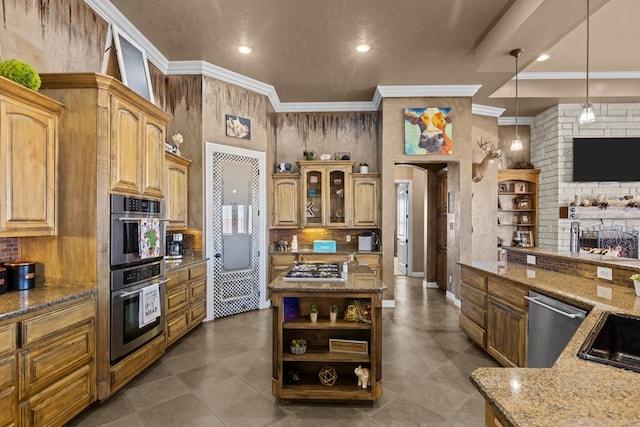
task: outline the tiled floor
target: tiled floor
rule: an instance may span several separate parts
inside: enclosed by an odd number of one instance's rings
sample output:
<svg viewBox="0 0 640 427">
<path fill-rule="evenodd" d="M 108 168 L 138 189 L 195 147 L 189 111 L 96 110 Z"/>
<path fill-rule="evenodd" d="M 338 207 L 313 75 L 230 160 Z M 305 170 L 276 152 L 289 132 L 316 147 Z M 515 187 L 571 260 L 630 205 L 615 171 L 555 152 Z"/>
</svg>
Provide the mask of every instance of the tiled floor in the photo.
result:
<svg viewBox="0 0 640 427">
<path fill-rule="evenodd" d="M 277 401 L 271 394 L 271 349 L 270 310 L 255 311 L 208 322 L 171 347 L 163 358 L 103 404 L 96 404 L 75 419 L 71 426 L 124 426 L 128 427 L 199 426 L 326 426 L 328 421 L 331 425 L 360 426 L 484 426 L 483 399 L 469 381 L 469 374 L 478 366 L 498 366 L 495 362 L 467 339 L 458 326 L 458 309 L 445 299 L 444 293 L 437 289 L 424 289 L 420 280 L 398 275 L 395 279 L 395 309 L 383 309 L 383 398 L 371 404 L 308 404 Z"/>
</svg>

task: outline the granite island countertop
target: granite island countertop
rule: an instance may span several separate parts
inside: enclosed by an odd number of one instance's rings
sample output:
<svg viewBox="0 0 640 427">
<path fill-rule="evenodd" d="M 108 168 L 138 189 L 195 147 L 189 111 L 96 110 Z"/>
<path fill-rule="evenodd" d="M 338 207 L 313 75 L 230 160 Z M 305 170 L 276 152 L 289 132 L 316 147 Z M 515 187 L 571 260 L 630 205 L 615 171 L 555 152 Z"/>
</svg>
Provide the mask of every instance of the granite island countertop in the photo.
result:
<svg viewBox="0 0 640 427">
<path fill-rule="evenodd" d="M 459 263 L 497 276 L 523 283 L 550 296 L 592 308 L 590 312 L 552 368 L 478 368 L 471 374 L 471 380 L 485 398 L 514 426 L 595 426 L 640 426 L 640 373 L 633 372 L 581 359 L 577 356 L 577 352 L 603 311 L 615 311 L 640 315 L 640 298 L 636 297 L 633 289 L 607 284 L 602 281 L 585 279 L 565 274 L 543 270 L 532 266 L 509 263 L 505 269 L 496 262 Z"/>
<path fill-rule="evenodd" d="M 361 265 L 357 263 L 349 263 L 347 277 L 345 281 L 338 282 L 320 281 L 287 281 L 283 279 L 285 273 L 283 273 L 271 282 L 268 286 L 269 292 L 293 292 L 301 290 L 307 292 L 324 292 L 328 291 L 335 292 L 352 292 L 356 291 L 369 292 L 373 291 L 377 292 L 381 292 L 387 289 L 386 285 L 377 277 L 369 267 Z"/>
</svg>

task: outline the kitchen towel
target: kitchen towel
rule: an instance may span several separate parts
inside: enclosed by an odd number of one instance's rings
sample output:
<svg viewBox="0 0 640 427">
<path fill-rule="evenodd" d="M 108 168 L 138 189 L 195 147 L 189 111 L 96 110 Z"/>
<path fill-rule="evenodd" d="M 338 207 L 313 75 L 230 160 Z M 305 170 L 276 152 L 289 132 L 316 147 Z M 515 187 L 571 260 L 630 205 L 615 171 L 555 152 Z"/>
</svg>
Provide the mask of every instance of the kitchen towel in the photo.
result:
<svg viewBox="0 0 640 427">
<path fill-rule="evenodd" d="M 139 254 L 140 258 L 148 258 L 159 257 L 161 254 L 160 227 L 160 222 L 158 219 L 150 218 L 145 218 L 140 220 L 139 227 Z"/>
<path fill-rule="evenodd" d="M 158 284 L 154 284 L 143 288 L 140 293 L 139 326 L 143 327 L 157 319 L 161 314 L 160 297 Z"/>
</svg>

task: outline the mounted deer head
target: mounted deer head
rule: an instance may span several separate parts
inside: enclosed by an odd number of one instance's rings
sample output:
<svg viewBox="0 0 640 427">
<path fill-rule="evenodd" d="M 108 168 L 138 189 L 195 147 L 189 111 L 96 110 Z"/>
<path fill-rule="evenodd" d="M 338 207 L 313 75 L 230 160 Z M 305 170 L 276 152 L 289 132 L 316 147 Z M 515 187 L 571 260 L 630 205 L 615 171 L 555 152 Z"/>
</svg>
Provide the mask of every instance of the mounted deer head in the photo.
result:
<svg viewBox="0 0 640 427">
<path fill-rule="evenodd" d="M 483 141 L 481 138 L 478 142 L 479 147 L 486 153 L 484 159 L 479 163 L 472 163 L 472 176 L 473 182 L 480 182 L 482 179 L 487 168 L 489 163 L 493 163 L 494 160 L 500 158 L 502 154 L 501 147 L 496 148 L 492 142 L 488 141 Z"/>
</svg>

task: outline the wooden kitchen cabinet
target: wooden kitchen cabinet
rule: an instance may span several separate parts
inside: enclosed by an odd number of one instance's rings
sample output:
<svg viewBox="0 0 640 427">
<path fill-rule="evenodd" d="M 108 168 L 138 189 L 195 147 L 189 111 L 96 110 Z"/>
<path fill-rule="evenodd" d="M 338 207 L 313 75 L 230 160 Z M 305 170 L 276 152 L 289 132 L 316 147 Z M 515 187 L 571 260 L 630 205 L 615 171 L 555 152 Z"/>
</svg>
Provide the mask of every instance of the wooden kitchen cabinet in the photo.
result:
<svg viewBox="0 0 640 427">
<path fill-rule="evenodd" d="M 302 214 L 301 227 L 350 227 L 352 223 L 352 194 L 351 173 L 354 161 L 340 161 L 302 161 L 297 163 L 300 169 L 301 190 L 300 195 L 300 210 Z"/>
<path fill-rule="evenodd" d="M 528 292 L 528 287 L 514 282 L 489 276 L 488 282 L 487 339 L 486 349 L 488 353 L 504 366 L 511 367 L 527 367 L 527 329 L 528 321 L 527 302 L 524 297 Z"/>
<path fill-rule="evenodd" d="M 0 327 L 0 426 L 13 426 L 17 425 L 18 413 L 18 401 L 17 397 L 18 379 L 18 374 L 16 357 L 17 341 L 17 327 L 14 323 Z"/>
<path fill-rule="evenodd" d="M 166 169 L 165 174 L 165 202 L 168 222 L 167 223 L 167 230 L 183 230 L 187 229 L 188 217 L 188 170 L 191 160 L 185 158 L 165 151 L 165 165 Z"/>
<path fill-rule="evenodd" d="M 170 346 L 187 333 L 202 322 L 206 316 L 206 285 L 207 267 L 206 260 L 189 266 L 175 268 L 165 274 L 167 278 L 165 304 L 166 309 L 165 322 L 165 329 L 166 345 Z"/>
<path fill-rule="evenodd" d="M 270 267 L 269 282 L 273 281 L 277 277 L 281 274 L 285 273 L 291 269 L 292 264 L 297 261 L 297 255 L 294 253 L 275 253 L 270 255 Z"/>
<path fill-rule="evenodd" d="M 369 269 L 352 264 L 350 268 L 358 278 L 364 279 L 366 284 L 357 290 L 350 281 L 340 290 L 330 290 L 320 283 L 316 289 L 309 281 L 298 288 L 280 281 L 269 285 L 272 304 L 272 334 L 273 340 L 272 395 L 285 400 L 329 400 L 338 401 L 359 400 L 372 401 L 382 397 L 382 293 L 384 286 L 375 277 Z M 361 322 L 350 322 L 339 319 L 343 315 L 347 301 L 357 299 L 362 303 L 370 304 L 371 323 Z M 367 350 L 360 353 L 354 353 L 330 351 L 328 342 L 331 338 L 358 341 L 367 344 Z M 284 298 L 298 297 L 299 319 L 285 321 L 283 306 Z M 332 387 L 321 384 L 318 374 L 325 365 L 334 368 L 337 375 L 336 383 Z M 359 366 L 370 369 L 370 387 L 366 388 L 358 387 L 354 369 Z M 304 354 L 296 356 L 290 352 L 290 341 L 295 338 L 303 338 L 307 340 L 308 351 Z M 330 322 L 328 316 L 328 306 L 335 303 L 340 310 L 338 322 Z M 317 322 L 311 322 L 308 314 L 310 304 L 317 304 L 320 315 Z M 290 381 L 289 377 L 293 371 L 298 373 L 299 381 Z"/>
<path fill-rule="evenodd" d="M 461 305 L 459 323 L 460 327 L 470 339 L 480 346 L 486 349 L 487 323 L 487 276 L 476 270 L 465 267 L 461 267 L 461 286 L 460 293 Z"/>
<path fill-rule="evenodd" d="M 382 280 L 382 276 L 381 255 L 376 254 L 355 253 L 355 260 L 357 263 L 367 265 L 375 274 L 378 279 Z"/>
<path fill-rule="evenodd" d="M 112 96 L 111 118 L 113 130 L 110 147 L 111 154 L 110 173 L 111 190 L 117 192 L 163 198 L 165 182 L 164 150 L 166 127 L 166 120 L 151 117 L 141 108 L 119 97 Z"/>
<path fill-rule="evenodd" d="M 300 221 L 300 199 L 299 188 L 300 176 L 297 174 L 272 174 L 272 220 L 271 222 L 272 228 L 297 228 Z"/>
<path fill-rule="evenodd" d="M 353 192 L 353 227 L 372 228 L 377 228 L 379 225 L 379 211 L 380 207 L 379 184 L 379 174 L 352 174 Z"/>
<path fill-rule="evenodd" d="M 18 354 L 18 364 L 19 378 L 18 397 L 20 406 L 19 425 L 23 426 L 46 425 L 63 425 L 79 413 L 96 399 L 95 341 L 96 303 L 94 298 L 73 302 L 40 314 L 34 315 L 18 323 L 20 334 Z"/>
<path fill-rule="evenodd" d="M 0 76 L 0 237 L 44 236 L 57 234 L 57 204 L 58 124 L 59 117 L 64 108 L 62 104 Z"/>
</svg>

